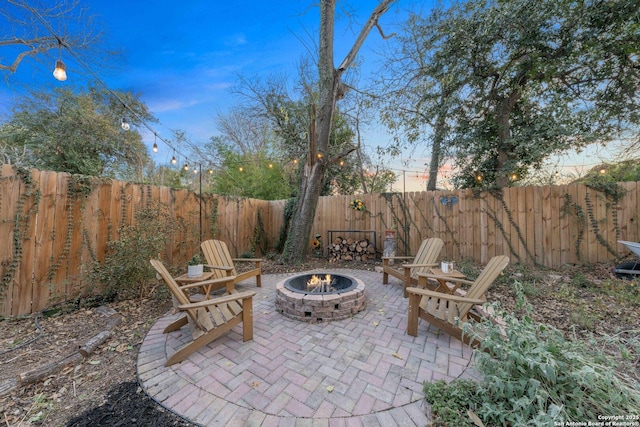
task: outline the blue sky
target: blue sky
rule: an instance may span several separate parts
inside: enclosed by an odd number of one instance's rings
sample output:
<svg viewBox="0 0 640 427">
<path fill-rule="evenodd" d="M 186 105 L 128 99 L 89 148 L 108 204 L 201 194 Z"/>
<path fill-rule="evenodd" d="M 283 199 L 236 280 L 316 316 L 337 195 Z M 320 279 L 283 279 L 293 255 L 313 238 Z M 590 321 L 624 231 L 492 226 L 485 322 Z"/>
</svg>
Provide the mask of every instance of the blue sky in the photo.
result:
<svg viewBox="0 0 640 427">
<path fill-rule="evenodd" d="M 85 0 L 81 3 L 86 7 L 98 28 L 102 28 L 104 47 L 122 53 L 111 67 L 91 68 L 111 89 L 129 91 L 140 94 L 141 98 L 160 122 L 151 126 L 161 138 L 170 139 L 172 129 L 182 129 L 194 144 L 201 144 L 217 133 L 214 116 L 236 102 L 229 90 L 236 84 L 238 74 L 249 77 L 284 73 L 295 79 L 299 59 L 316 43 L 319 24 L 319 8 L 309 0 L 268 1 L 236 0 L 224 2 L 202 1 L 177 1 Z M 23 95 L 26 87 L 51 87 L 55 85 L 86 85 L 89 76 L 64 51 L 62 57 L 67 65 L 68 80 L 62 84 L 51 77 L 55 54 L 39 62 L 28 60 L 10 78 L 7 86 L 0 86 L 0 115 L 11 103 L 13 97 Z M 336 26 L 335 63 L 339 63 L 347 53 L 362 25 L 378 3 L 371 0 L 339 1 Z M 400 0 L 380 20 L 386 34 L 395 31 L 407 11 L 431 7 L 437 0 Z M 363 61 L 363 77 L 374 68 L 379 58 L 377 52 L 385 42 L 374 29 L 360 52 L 359 59 Z M 365 137 L 365 142 L 370 148 L 383 143 L 387 136 L 379 131 L 370 131 Z M 172 155 L 169 148 L 160 143 L 159 162 L 167 162 Z M 153 143 L 153 134 L 146 131 L 145 140 L 149 145 Z M 343 12 L 346 8 L 351 14 L 350 19 Z"/>
<path fill-rule="evenodd" d="M 237 0 L 222 2 L 186 0 L 182 1 L 83 0 L 82 4 L 86 6 L 97 27 L 102 29 L 104 48 L 121 52 L 111 67 L 91 67 L 108 88 L 138 93 L 160 123 L 150 125 L 162 139 L 171 139 L 171 129 L 183 130 L 193 144 L 202 144 L 218 133 L 215 126 L 215 114 L 238 102 L 229 91 L 236 83 L 238 74 L 249 77 L 284 73 L 295 79 L 297 64 L 308 48 L 316 43 L 319 18 L 318 7 L 308 0 L 269 1 Z M 90 76 L 64 51 L 61 56 L 67 65 L 68 80 L 62 84 L 51 77 L 55 54 L 37 61 L 28 60 L 0 86 L 0 118 L 5 114 L 14 97 L 23 95 L 28 87 L 38 88 L 68 85 L 86 86 Z M 350 0 L 339 2 L 335 49 L 335 64 L 339 63 L 347 52 L 361 27 L 377 4 L 371 0 Z M 419 190 L 424 188 L 425 180 L 420 171 L 424 170 L 428 152 L 419 149 L 412 153 L 410 162 L 392 161 L 391 165 L 400 176 L 394 190 Z M 386 34 L 393 32 L 409 10 L 426 10 L 436 4 L 436 0 L 400 0 L 379 20 Z M 359 60 L 363 61 L 363 78 L 374 69 L 380 59 L 377 53 L 385 42 L 374 29 L 360 51 Z M 378 145 L 384 145 L 388 136 L 377 128 L 365 132 L 364 142 L 371 150 Z M 156 159 L 159 163 L 168 162 L 173 154 L 162 142 Z M 148 146 L 153 145 L 153 133 L 143 132 Z M 345 7 L 352 13 L 349 19 L 342 11 Z M 403 180 L 401 169 L 407 170 Z"/>
</svg>

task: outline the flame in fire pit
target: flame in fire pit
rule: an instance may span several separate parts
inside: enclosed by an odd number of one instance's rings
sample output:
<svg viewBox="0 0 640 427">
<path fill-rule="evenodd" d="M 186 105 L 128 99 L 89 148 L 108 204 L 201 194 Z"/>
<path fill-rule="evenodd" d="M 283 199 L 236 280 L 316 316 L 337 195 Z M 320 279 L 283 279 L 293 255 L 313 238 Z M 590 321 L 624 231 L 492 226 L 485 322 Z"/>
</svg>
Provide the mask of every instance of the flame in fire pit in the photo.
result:
<svg viewBox="0 0 640 427">
<path fill-rule="evenodd" d="M 334 290 L 333 285 L 335 284 L 335 280 L 331 276 L 330 274 L 326 274 L 323 280 L 320 276 L 314 275 L 307 282 L 307 292 L 318 292 L 320 293 L 325 292 L 330 292 Z"/>
</svg>

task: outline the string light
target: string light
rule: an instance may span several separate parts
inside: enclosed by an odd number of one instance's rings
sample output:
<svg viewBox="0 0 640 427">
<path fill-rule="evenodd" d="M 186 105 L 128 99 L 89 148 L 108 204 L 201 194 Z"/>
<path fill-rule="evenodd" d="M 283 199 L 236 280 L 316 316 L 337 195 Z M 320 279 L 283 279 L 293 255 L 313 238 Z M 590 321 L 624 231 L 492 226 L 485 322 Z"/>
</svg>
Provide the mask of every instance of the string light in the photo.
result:
<svg viewBox="0 0 640 427">
<path fill-rule="evenodd" d="M 198 169 L 194 167 L 193 171 L 194 175 L 198 173 Z"/>
<path fill-rule="evenodd" d="M 61 60 L 56 60 L 55 67 L 53 74 L 54 78 L 58 80 L 59 81 L 66 81 L 67 79 L 66 70 L 66 66 L 62 60 L 60 59 Z"/>
<path fill-rule="evenodd" d="M 244 170 L 242 166 L 241 166 L 238 168 L 239 172 L 243 172 L 243 170 Z"/>
<path fill-rule="evenodd" d="M 339 166 L 342 166 L 340 167 L 344 166 L 344 160 L 340 160 L 339 162 Z"/>
<path fill-rule="evenodd" d="M 62 60 L 62 42 L 60 38 L 56 36 L 58 42 L 59 54 L 60 55 L 58 60 L 56 60 L 55 67 L 53 73 L 54 78 L 60 81 L 67 81 L 66 66 Z"/>
<path fill-rule="evenodd" d="M 187 164 L 184 165 L 184 170 L 187 171 L 189 170 L 189 165 Z"/>
<path fill-rule="evenodd" d="M 213 174 L 213 170 L 214 169 L 210 168 L 209 167 L 208 172 L 211 176 Z"/>
<path fill-rule="evenodd" d="M 123 130 L 128 131 L 130 130 L 130 125 L 127 121 L 126 118 L 122 118 L 121 126 Z"/>
<path fill-rule="evenodd" d="M 481 182 L 483 180 L 483 176 L 481 174 L 477 174 L 475 178 L 477 180 L 475 181 Z"/>
<path fill-rule="evenodd" d="M 271 168 L 273 168 L 273 164 L 271 163 L 269 163 L 268 167 Z"/>
<path fill-rule="evenodd" d="M 154 137 L 153 152 L 156 153 L 158 152 L 157 137 L 157 136 L 154 132 Z"/>
<path fill-rule="evenodd" d="M 171 160 L 171 162 L 174 166 L 177 162 L 177 160 L 175 156 L 175 150 L 174 148 L 173 155 L 173 156 Z"/>
</svg>

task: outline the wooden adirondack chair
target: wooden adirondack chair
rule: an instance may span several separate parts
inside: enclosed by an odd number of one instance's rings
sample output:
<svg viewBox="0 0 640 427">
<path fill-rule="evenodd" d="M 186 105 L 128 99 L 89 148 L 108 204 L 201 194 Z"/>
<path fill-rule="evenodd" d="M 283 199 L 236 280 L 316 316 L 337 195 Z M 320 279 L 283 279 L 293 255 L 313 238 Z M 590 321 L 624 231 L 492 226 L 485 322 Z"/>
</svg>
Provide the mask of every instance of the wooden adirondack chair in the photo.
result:
<svg viewBox="0 0 640 427">
<path fill-rule="evenodd" d="M 253 340 L 253 323 L 252 298 L 256 293 L 252 291 L 235 292 L 199 302 L 191 303 L 187 294 L 175 281 L 160 260 L 150 260 L 151 264 L 171 291 L 173 297 L 175 310 L 184 311 L 186 315 L 173 322 L 164 329 L 163 333 L 169 333 L 178 330 L 189 323 L 193 339 L 170 356 L 165 364 L 167 366 L 180 362 L 197 350 L 211 342 L 241 323 L 243 327 L 243 341 Z M 202 284 L 192 284 L 186 287 L 199 286 Z"/>
<path fill-rule="evenodd" d="M 429 268 L 437 266 L 437 259 L 444 243 L 440 238 L 430 238 L 423 241 L 415 257 L 400 256 L 394 257 L 383 257 L 383 284 L 388 284 L 389 274 L 403 281 L 404 297 L 408 297 L 407 288 L 418 283 L 418 274 L 428 272 Z M 398 268 L 394 268 L 389 261 L 412 260 L 413 258 L 413 262 L 409 264 L 403 264 Z"/>
<path fill-rule="evenodd" d="M 220 278 L 227 276 L 235 276 L 234 283 L 238 283 L 244 280 L 255 276 L 257 287 L 261 287 L 261 265 L 262 259 L 236 258 L 232 258 L 224 241 L 210 239 L 201 243 L 201 249 L 207 262 L 204 266 L 214 272 L 214 277 Z M 252 262 L 256 265 L 252 269 L 238 273 L 235 266 L 235 262 Z"/>
<path fill-rule="evenodd" d="M 409 295 L 409 308 L 407 334 L 417 336 L 418 321 L 420 317 L 445 332 L 466 343 L 476 347 L 480 343 L 476 340 L 472 341 L 469 335 L 462 336 L 463 325 L 468 322 L 471 309 L 477 304 L 483 304 L 486 300 L 485 292 L 508 265 L 510 259 L 506 256 L 497 256 L 492 258 L 474 282 L 464 281 L 472 284 L 464 296 L 432 291 L 424 288 L 429 275 L 419 274 L 419 287 L 411 287 L 407 288 Z"/>
</svg>

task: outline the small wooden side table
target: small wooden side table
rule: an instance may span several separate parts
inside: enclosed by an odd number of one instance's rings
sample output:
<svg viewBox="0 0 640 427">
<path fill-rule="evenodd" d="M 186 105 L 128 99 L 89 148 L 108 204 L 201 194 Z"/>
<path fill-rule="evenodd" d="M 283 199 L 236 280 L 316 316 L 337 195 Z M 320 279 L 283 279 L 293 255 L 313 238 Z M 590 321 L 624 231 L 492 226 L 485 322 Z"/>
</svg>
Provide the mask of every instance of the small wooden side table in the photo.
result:
<svg viewBox="0 0 640 427">
<path fill-rule="evenodd" d="M 440 268 L 430 268 L 430 273 L 437 277 L 438 285 L 434 291 L 448 293 L 453 295 L 459 286 L 457 283 L 452 283 L 452 287 L 447 284 L 447 278 L 462 279 L 466 279 L 466 276 L 460 272 L 456 270 L 449 271 L 448 273 L 444 273 Z"/>
<path fill-rule="evenodd" d="M 204 272 L 202 275 L 194 277 L 189 277 L 186 273 L 182 275 L 175 278 L 175 280 L 178 285 L 196 285 L 201 282 L 209 281 L 214 276 L 214 272 Z M 204 294 L 204 299 L 210 299 L 210 293 L 212 290 L 221 289 L 220 283 L 204 283 L 202 287 Z M 234 281 L 227 281 L 225 286 L 228 293 L 233 293 L 234 289 Z M 213 284 L 218 285 L 213 289 Z"/>
</svg>

